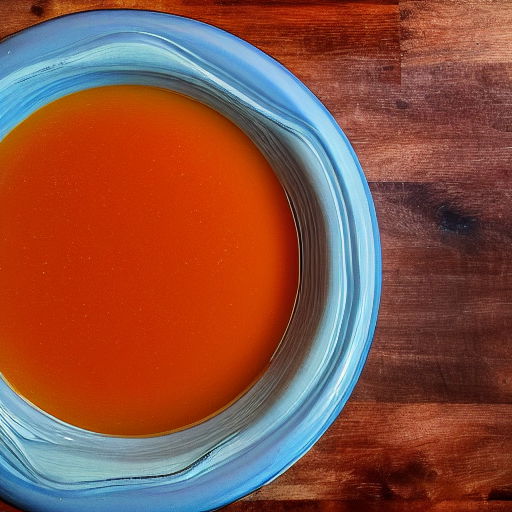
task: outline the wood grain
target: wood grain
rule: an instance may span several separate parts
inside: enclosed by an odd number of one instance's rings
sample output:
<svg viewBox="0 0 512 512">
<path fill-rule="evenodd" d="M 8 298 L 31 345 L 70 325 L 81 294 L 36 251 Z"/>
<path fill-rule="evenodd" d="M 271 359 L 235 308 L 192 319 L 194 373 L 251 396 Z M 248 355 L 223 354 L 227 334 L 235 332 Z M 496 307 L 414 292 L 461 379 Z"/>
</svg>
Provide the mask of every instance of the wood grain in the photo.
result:
<svg viewBox="0 0 512 512">
<path fill-rule="evenodd" d="M 377 332 L 369 359 L 354 395 L 356 400 L 412 402 L 491 403 L 512 403 L 512 369 L 510 335 L 512 327 L 512 218 L 510 210 L 512 188 L 502 188 L 466 183 L 385 183 L 370 184 L 379 214 L 384 261 L 382 302 Z"/>
<path fill-rule="evenodd" d="M 343 412 L 336 424 L 306 456 L 270 486 L 263 488 L 250 496 L 250 500 L 289 499 L 306 500 L 312 496 L 324 500 L 336 500 L 341 497 L 350 501 L 424 500 L 428 503 L 451 500 L 461 501 L 472 500 L 486 501 L 500 490 L 511 499 L 512 494 L 504 490 L 504 482 L 512 482 L 512 468 L 510 456 L 512 445 L 510 423 L 512 419 L 512 405 L 425 404 L 365 403 L 351 401 Z"/>
<path fill-rule="evenodd" d="M 385 501 L 378 500 L 374 501 L 317 501 L 272 501 L 261 502 L 240 502 L 225 509 L 225 512 L 340 512 L 483 512 L 510 512 L 511 508 L 508 502 L 488 502 L 483 505 L 479 502 L 457 501 L 450 501 L 435 503 L 427 503 L 423 500 Z"/>
<path fill-rule="evenodd" d="M 349 404 L 324 437 L 302 460 L 271 484 L 225 509 L 232 512 L 432 511 L 439 512 L 512 511 L 512 201 L 512 1 L 508 0 L 274 0 L 33 0 L 0 0 L 0 37 L 58 15 L 94 8 L 149 8 L 192 17 L 229 30 L 274 56 L 309 86 L 329 108 L 352 141 L 371 184 L 379 218 L 383 249 L 383 296 L 377 332 L 366 367 Z M 12 512 L 6 505 L 0 505 L 0 512 Z"/>
</svg>

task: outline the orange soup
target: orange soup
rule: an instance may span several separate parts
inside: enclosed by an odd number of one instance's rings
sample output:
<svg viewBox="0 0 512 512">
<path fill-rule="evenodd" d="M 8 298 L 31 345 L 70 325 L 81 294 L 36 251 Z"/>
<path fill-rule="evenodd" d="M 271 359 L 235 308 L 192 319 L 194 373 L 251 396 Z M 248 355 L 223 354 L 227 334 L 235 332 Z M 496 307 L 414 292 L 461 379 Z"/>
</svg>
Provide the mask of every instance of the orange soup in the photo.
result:
<svg viewBox="0 0 512 512">
<path fill-rule="evenodd" d="M 268 163 L 248 137 L 229 120 L 208 107 L 177 93 L 143 86 L 110 86 L 74 93 L 39 109 L 0 141 L 0 373 L 18 393 L 43 410 L 68 423 L 97 432 L 118 435 L 149 435 L 183 428 L 216 413 L 243 393 L 264 372 L 289 322 L 298 286 L 298 241 L 293 217 L 285 192 Z"/>
</svg>

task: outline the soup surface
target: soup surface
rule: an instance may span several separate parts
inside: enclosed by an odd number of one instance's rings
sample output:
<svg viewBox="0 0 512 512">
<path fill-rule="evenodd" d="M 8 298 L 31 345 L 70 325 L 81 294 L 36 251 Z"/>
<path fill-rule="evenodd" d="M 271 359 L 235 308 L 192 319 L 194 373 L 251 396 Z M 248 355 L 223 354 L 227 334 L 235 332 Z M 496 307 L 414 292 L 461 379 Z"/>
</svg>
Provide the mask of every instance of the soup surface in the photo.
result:
<svg viewBox="0 0 512 512">
<path fill-rule="evenodd" d="M 111 86 L 87 90 L 66 96 L 38 110 L 0 141 L 0 373 L 17 392 L 43 410 L 64 421 L 88 430 L 115 435 L 149 435 L 182 428 L 214 414 L 242 394 L 263 373 L 289 322 L 298 286 L 298 242 L 293 216 L 284 191 L 272 169 L 250 139 L 229 120 L 208 107 L 176 93 L 143 86 Z"/>
</svg>

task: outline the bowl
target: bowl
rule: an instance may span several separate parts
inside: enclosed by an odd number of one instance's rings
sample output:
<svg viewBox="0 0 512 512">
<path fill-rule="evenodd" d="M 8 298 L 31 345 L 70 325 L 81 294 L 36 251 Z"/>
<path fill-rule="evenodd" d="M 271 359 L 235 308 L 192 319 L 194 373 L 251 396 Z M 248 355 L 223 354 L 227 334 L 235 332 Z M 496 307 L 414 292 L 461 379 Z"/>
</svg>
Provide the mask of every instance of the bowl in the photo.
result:
<svg viewBox="0 0 512 512">
<path fill-rule="evenodd" d="M 317 98 L 283 66 L 253 46 L 218 28 L 189 19 L 150 11 L 106 10 L 85 12 L 54 19 L 15 34 L 0 43 L 0 140 L 16 125 L 44 104 L 75 91 L 110 84 L 140 84 L 167 88 L 188 95 L 216 109 L 239 125 L 254 141 L 272 165 L 289 196 L 299 233 L 301 266 L 298 297 L 289 327 L 266 372 L 241 398 L 220 413 L 198 425 L 165 435 L 141 438 L 117 437 L 90 432 L 64 423 L 23 400 L 0 378 L 0 497 L 29 511 L 51 512 L 96 511 L 199 512 L 218 508 L 251 492 L 274 479 L 308 451 L 338 415 L 354 387 L 368 353 L 376 321 L 381 282 L 381 263 L 377 222 L 369 189 L 355 154 L 343 132 Z"/>
</svg>

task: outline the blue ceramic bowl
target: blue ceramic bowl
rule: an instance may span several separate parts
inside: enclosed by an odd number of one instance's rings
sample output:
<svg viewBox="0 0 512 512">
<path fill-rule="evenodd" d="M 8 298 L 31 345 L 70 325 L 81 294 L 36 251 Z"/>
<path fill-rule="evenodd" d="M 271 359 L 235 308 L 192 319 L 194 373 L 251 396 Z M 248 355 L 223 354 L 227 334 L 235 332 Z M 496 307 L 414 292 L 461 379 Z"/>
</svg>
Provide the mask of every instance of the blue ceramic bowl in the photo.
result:
<svg viewBox="0 0 512 512">
<path fill-rule="evenodd" d="M 90 510 L 97 512 L 200 512 L 220 507 L 268 483 L 304 455 L 337 416 L 352 391 L 369 350 L 375 324 L 380 293 L 381 270 L 378 228 L 370 193 L 355 154 L 336 122 L 313 94 L 279 63 L 249 44 L 217 28 L 188 19 L 154 12 L 117 10 L 87 12 L 56 19 L 18 33 L 0 43 L 0 140 L 30 113 L 58 97 L 83 89 L 110 84 L 145 84 L 177 90 L 210 105 L 237 123 L 255 142 L 274 167 L 290 198 L 300 235 L 301 251 L 300 290 L 291 324 L 265 375 L 240 399 L 210 420 L 179 432 L 148 438 L 123 438 L 97 434 L 65 424 L 21 399 L 0 379 L 0 497 L 30 511 L 63 512 Z"/>
</svg>

